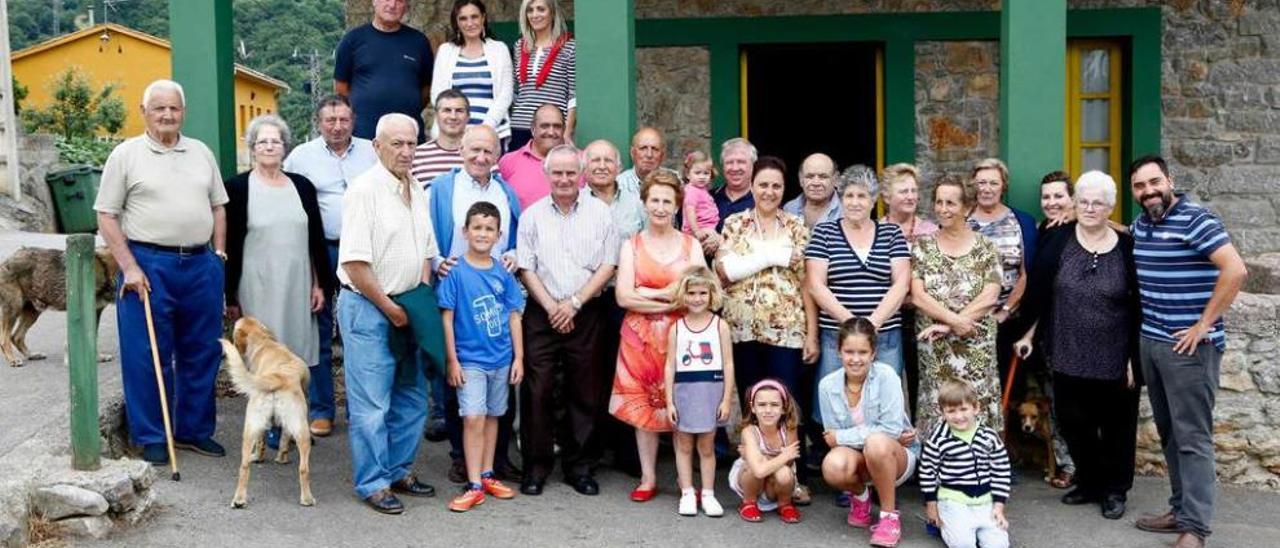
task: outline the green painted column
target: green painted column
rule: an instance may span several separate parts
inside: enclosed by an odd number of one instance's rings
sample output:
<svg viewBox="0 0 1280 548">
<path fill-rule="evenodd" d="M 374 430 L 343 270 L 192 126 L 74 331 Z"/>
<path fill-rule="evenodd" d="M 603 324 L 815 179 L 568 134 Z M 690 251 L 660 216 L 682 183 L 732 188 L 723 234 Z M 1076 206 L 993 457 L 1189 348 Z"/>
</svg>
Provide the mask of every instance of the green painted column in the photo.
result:
<svg viewBox="0 0 1280 548">
<path fill-rule="evenodd" d="M 67 236 L 66 249 L 67 354 L 69 371 L 70 426 L 73 470 L 97 470 L 100 466 L 100 443 L 98 406 L 97 315 L 95 301 L 94 235 L 86 234 Z"/>
<path fill-rule="evenodd" d="M 577 47 L 577 123 L 575 141 L 580 147 L 596 139 L 608 139 L 625 152 L 635 129 L 636 109 L 635 27 L 633 12 L 633 0 L 594 0 L 587 2 L 576 2 L 574 12 Z"/>
<path fill-rule="evenodd" d="M 224 176 L 233 175 L 236 169 L 232 0 L 170 0 L 169 17 L 172 52 L 172 78 L 183 86 L 187 106 L 183 133 L 202 141 L 211 148 L 220 165 Z"/>
<path fill-rule="evenodd" d="M 1000 151 L 1010 170 L 1009 204 L 1036 215 L 1040 214 L 1038 181 L 1045 173 L 1064 168 L 1066 86 L 1066 0 L 1004 0 L 1001 13 L 1000 76 Z"/>
</svg>

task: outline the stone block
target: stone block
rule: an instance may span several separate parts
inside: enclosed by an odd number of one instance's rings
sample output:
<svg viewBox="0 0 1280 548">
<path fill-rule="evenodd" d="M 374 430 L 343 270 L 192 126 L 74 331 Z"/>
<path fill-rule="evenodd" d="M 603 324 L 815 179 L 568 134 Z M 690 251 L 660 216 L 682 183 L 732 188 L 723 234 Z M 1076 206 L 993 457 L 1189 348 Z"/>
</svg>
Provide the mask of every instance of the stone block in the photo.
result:
<svg viewBox="0 0 1280 548">
<path fill-rule="evenodd" d="M 0 512 L 0 546 L 11 547 L 27 546 L 26 524 L 24 518 L 21 522 L 5 513 Z"/>
<path fill-rule="evenodd" d="M 1233 240 L 1243 255 L 1248 255 L 1280 251 L 1280 229 L 1243 229 L 1232 234 Z"/>
<path fill-rule="evenodd" d="M 96 539 L 106 538 L 113 531 L 114 523 L 105 516 L 93 516 L 91 517 L 79 517 L 69 518 L 55 522 L 61 531 L 70 536 L 85 537 Z"/>
<path fill-rule="evenodd" d="M 1277 334 L 1278 316 L 1280 309 L 1280 295 L 1265 295 L 1240 292 L 1225 315 L 1224 321 L 1232 332 L 1246 333 L 1254 337 L 1264 338 L 1273 337 Z"/>
<path fill-rule="evenodd" d="M 1230 229 L 1245 228 L 1264 228 L 1276 226 L 1277 222 L 1276 212 L 1270 201 L 1252 196 L 1222 195 L 1202 202 L 1218 214 Z"/>
<path fill-rule="evenodd" d="M 1182 140 L 1172 145 L 1173 158 L 1182 164 L 1189 166 L 1202 167 L 1215 167 L 1223 165 L 1231 161 L 1235 154 L 1235 144 L 1227 142 L 1203 140 Z"/>
<path fill-rule="evenodd" d="M 1258 164 L 1280 164 L 1280 136 L 1263 135 L 1259 137 L 1256 147 L 1255 160 Z"/>
<path fill-rule="evenodd" d="M 1240 164 L 1222 165 L 1218 170 L 1206 177 L 1207 184 L 1206 188 L 1213 194 L 1248 194 L 1271 195 L 1276 191 L 1276 181 L 1280 179 L 1280 166 Z M 1180 174 L 1175 173 L 1175 179 Z"/>
<path fill-rule="evenodd" d="M 110 505 L 110 511 L 117 514 L 126 512 L 136 504 L 138 496 L 134 488 L 134 481 L 126 470 L 113 470 L 105 474 L 101 472 L 89 475 L 81 475 L 68 482 L 78 486 L 101 494 Z"/>
<path fill-rule="evenodd" d="M 109 509 L 109 504 L 104 496 L 94 491 L 70 485 L 61 484 L 37 489 L 32 497 L 32 503 L 36 512 L 50 520 L 59 520 L 67 517 L 78 516 L 98 516 L 104 514 Z"/>
<path fill-rule="evenodd" d="M 1248 371 L 1248 358 L 1243 352 L 1230 350 L 1223 355 L 1221 366 L 1219 385 L 1221 389 L 1236 392 L 1247 392 L 1257 390 Z"/>
<path fill-rule="evenodd" d="M 1243 133 L 1264 134 L 1280 134 L 1280 111 L 1273 110 L 1267 111 L 1228 111 L 1222 114 L 1223 127 L 1230 131 L 1238 131 Z"/>
<path fill-rule="evenodd" d="M 1258 255 L 1250 256 L 1245 258 L 1246 265 L 1249 275 L 1243 291 L 1254 293 L 1280 295 L 1280 253 L 1265 253 Z"/>
<path fill-rule="evenodd" d="M 1259 11 L 1242 15 L 1238 21 L 1238 33 L 1243 36 L 1272 36 L 1280 34 L 1280 16 L 1273 12 L 1265 11 Z"/>
</svg>

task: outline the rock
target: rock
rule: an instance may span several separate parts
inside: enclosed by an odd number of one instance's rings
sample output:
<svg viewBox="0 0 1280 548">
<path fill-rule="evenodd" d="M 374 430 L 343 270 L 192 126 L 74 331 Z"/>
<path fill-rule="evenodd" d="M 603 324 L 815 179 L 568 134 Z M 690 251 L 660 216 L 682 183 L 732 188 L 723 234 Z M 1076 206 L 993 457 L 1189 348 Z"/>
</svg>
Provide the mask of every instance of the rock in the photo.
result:
<svg viewBox="0 0 1280 548">
<path fill-rule="evenodd" d="M 0 546 L 23 546 L 27 545 L 25 518 L 21 522 L 5 513 L 0 512 Z"/>
<path fill-rule="evenodd" d="M 73 516 L 98 516 L 103 514 L 109 509 L 109 504 L 103 495 L 83 488 L 70 485 L 61 484 L 37 489 L 32 498 L 32 505 L 39 514 L 50 520 L 58 520 Z"/>
<path fill-rule="evenodd" d="M 1250 257 L 1245 259 L 1246 265 L 1249 275 L 1243 290 L 1250 293 L 1258 293 L 1276 295 L 1280 295 L 1280 253 L 1266 253 Z"/>
<path fill-rule="evenodd" d="M 114 527 L 112 520 L 104 516 L 94 516 L 90 517 L 79 517 L 69 518 L 55 522 L 59 529 L 66 534 L 73 536 L 103 539 L 111 533 Z"/>
<path fill-rule="evenodd" d="M 1247 369 L 1247 356 L 1242 352 L 1229 350 L 1222 359 L 1219 385 L 1221 389 L 1239 392 L 1251 391 L 1256 389 Z"/>
<path fill-rule="evenodd" d="M 157 475 L 155 468 L 145 461 L 131 459 L 127 461 L 126 468 L 128 474 L 133 483 L 134 491 L 140 493 L 145 492 L 152 486 Z"/>
<path fill-rule="evenodd" d="M 133 509 L 120 516 L 122 524 L 126 526 L 131 527 L 136 525 L 151 515 L 154 504 L 157 497 L 154 490 L 149 490 L 139 497 L 139 498 Z"/>
</svg>

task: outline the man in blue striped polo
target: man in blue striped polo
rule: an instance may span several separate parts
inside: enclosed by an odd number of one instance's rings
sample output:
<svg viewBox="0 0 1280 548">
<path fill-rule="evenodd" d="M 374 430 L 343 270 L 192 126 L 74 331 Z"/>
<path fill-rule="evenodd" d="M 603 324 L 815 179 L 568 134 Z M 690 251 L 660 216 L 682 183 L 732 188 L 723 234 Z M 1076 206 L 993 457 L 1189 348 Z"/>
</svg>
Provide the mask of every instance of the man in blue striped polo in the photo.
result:
<svg viewBox="0 0 1280 548">
<path fill-rule="evenodd" d="M 1175 193 L 1165 160 L 1155 155 L 1135 159 L 1130 168 L 1132 195 L 1145 211 L 1131 226 L 1135 242 L 1135 257 L 1144 318 L 1141 331 L 1140 358 L 1172 488 L 1168 513 L 1138 519 L 1137 528 L 1154 532 L 1180 533 L 1174 548 L 1202 547 L 1209 533 L 1214 504 L 1215 465 L 1212 416 L 1225 340 L 1222 318 L 1244 283 L 1247 271 L 1221 220 L 1205 207 L 1190 202 L 1183 193 Z"/>
</svg>

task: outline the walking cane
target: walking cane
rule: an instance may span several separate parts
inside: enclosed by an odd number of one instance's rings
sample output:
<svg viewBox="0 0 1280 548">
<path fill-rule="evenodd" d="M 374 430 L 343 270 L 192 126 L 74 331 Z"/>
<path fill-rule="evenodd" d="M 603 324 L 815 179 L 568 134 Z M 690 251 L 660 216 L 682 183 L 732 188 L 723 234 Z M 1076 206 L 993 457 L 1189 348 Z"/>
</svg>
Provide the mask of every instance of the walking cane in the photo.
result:
<svg viewBox="0 0 1280 548">
<path fill-rule="evenodd" d="M 171 481 L 181 481 L 175 452 L 173 435 L 167 401 L 166 391 L 159 357 L 148 289 L 144 287 L 140 291 L 143 302 L 152 358 L 159 394 L 168 453 L 172 472 Z"/>
<path fill-rule="evenodd" d="M 1001 412 L 1003 414 L 1007 413 L 1011 392 L 1019 363 L 1019 359 L 1016 353 L 1011 358 L 1007 380 L 1006 380 L 1002 397 Z"/>
</svg>

